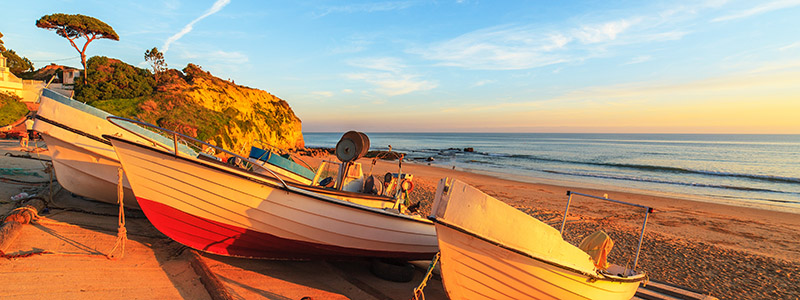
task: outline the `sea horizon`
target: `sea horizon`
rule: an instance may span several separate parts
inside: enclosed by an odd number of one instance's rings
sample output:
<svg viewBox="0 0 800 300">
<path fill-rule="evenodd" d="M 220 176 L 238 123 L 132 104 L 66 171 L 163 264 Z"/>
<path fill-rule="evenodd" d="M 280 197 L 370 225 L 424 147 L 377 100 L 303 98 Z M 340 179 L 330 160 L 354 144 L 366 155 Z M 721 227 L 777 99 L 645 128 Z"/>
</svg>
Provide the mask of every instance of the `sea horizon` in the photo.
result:
<svg viewBox="0 0 800 300">
<path fill-rule="evenodd" d="M 596 187 L 618 188 L 652 194 L 667 195 L 723 204 L 800 213 L 800 134 L 632 133 L 526 133 L 402 132 L 366 132 L 371 139 L 371 150 L 388 150 L 391 144 L 393 150 L 408 154 L 406 160 L 443 167 L 454 167 L 519 181 L 555 184 L 564 183 Z M 334 147 L 342 133 L 324 132 L 303 132 L 307 147 Z M 472 152 L 464 151 L 472 147 Z"/>
<path fill-rule="evenodd" d="M 741 135 L 750 136 L 755 135 L 778 136 L 800 136 L 800 133 L 706 133 L 690 133 L 668 132 L 648 133 L 650 132 L 525 132 L 503 131 L 361 131 L 367 134 L 445 134 L 568 134 L 587 134 L 610 135 L 735 135 Z M 337 134 L 342 135 L 347 131 L 302 131 L 303 134 Z"/>
</svg>

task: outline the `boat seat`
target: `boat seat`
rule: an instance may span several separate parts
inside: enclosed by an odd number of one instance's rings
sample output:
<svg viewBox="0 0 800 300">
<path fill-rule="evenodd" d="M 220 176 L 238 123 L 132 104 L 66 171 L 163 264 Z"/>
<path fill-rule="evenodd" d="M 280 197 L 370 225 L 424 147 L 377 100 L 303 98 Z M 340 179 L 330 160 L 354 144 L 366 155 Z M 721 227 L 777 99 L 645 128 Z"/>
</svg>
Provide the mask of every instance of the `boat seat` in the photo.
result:
<svg viewBox="0 0 800 300">
<path fill-rule="evenodd" d="M 578 247 L 588 254 L 589 254 L 598 270 L 606 270 L 610 265 L 607 261 L 607 257 L 613 247 L 614 243 L 612 239 L 603 231 L 596 231 L 583 239 Z"/>
</svg>

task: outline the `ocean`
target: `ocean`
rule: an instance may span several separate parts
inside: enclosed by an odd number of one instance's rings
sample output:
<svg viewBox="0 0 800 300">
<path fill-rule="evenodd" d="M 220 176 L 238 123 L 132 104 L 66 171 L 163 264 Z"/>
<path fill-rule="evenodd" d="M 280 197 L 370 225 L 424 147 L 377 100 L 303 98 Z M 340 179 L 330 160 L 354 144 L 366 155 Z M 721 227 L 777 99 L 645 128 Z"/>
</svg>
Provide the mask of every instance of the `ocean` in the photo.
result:
<svg viewBox="0 0 800 300">
<path fill-rule="evenodd" d="M 617 186 L 623 190 L 694 199 L 734 205 L 800 213 L 800 135 L 681 134 L 575 134 L 553 133 L 367 133 L 371 142 L 371 150 L 388 150 L 390 144 L 393 150 L 406 153 L 406 160 L 446 167 L 454 167 L 522 181 L 612 189 Z M 334 147 L 343 133 L 304 133 L 306 147 Z M 467 152 L 464 148 L 473 148 L 475 152 Z"/>
</svg>

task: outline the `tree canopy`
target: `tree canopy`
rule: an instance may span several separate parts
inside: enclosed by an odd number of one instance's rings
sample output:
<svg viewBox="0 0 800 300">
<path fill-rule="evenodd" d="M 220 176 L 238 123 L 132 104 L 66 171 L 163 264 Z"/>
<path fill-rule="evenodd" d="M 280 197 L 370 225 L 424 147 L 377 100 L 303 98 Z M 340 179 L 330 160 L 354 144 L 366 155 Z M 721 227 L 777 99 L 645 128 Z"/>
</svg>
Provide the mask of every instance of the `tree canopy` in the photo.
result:
<svg viewBox="0 0 800 300">
<path fill-rule="evenodd" d="M 7 60 L 7 66 L 10 70 L 10 72 L 21 78 L 25 72 L 32 72 L 34 69 L 33 63 L 25 57 L 21 57 L 14 51 L 10 49 L 6 49 L 1 51 L 3 56 L 5 56 Z"/>
<path fill-rule="evenodd" d="M 13 74 L 21 78 L 23 74 L 27 72 L 32 72 L 34 69 L 33 63 L 25 57 L 21 57 L 14 51 L 10 49 L 6 49 L 2 40 L 3 35 L 4 34 L 0 33 L 0 55 L 6 57 L 7 62 L 7 66 Z"/>
<path fill-rule="evenodd" d="M 146 61 L 150 63 L 153 70 L 155 76 L 156 82 L 159 82 L 159 78 L 161 73 L 167 70 L 167 64 L 164 58 L 164 53 L 160 52 L 156 47 L 150 50 L 146 50 L 144 57 Z"/>
<path fill-rule="evenodd" d="M 57 13 L 50 15 L 46 15 L 37 20 L 36 25 L 37 27 L 50 30 L 55 30 L 56 34 L 69 40 L 71 45 L 80 53 L 82 64 L 84 68 L 84 73 L 88 73 L 86 66 L 86 51 L 88 44 L 94 40 L 103 38 L 118 41 L 119 37 L 112 27 L 105 23 L 93 17 L 77 14 L 72 15 L 68 14 Z M 82 48 L 78 48 L 74 40 L 81 37 L 87 39 Z M 84 83 L 86 83 L 86 76 L 84 76 Z"/>
<path fill-rule="evenodd" d="M 153 93 L 155 83 L 153 78 L 148 70 L 132 66 L 118 60 L 100 56 L 93 56 L 88 61 L 88 66 L 95 71 L 87 73 L 87 77 L 93 83 L 90 85 L 84 84 L 79 81 L 75 85 L 75 98 L 88 103 L 91 105 L 93 101 L 112 99 L 124 99 L 148 96 Z"/>
</svg>

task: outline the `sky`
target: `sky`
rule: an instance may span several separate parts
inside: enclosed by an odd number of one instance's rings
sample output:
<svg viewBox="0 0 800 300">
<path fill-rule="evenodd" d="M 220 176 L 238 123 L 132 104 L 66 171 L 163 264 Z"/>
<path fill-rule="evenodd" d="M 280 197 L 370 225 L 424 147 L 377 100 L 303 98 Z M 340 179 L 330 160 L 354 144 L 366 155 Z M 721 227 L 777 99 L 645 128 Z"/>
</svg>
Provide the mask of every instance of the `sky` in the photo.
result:
<svg viewBox="0 0 800 300">
<path fill-rule="evenodd" d="M 120 35 L 120 41 L 96 40 L 89 45 L 87 54 L 111 57 L 145 68 L 144 51 L 156 47 L 164 52 L 168 67 L 181 69 L 191 62 L 219 77 L 266 91 L 288 102 L 303 124 L 303 132 L 340 132 L 348 130 L 371 132 L 518 132 L 709 133 L 800 134 L 800 0 L 730 1 L 469 1 L 243 1 L 239 0 L 153 1 L 44 1 L 27 2 L 0 0 L 0 28 L 5 46 L 32 60 L 37 69 L 51 63 L 81 67 L 77 51 L 53 32 L 34 26 L 41 16 L 54 13 L 83 14 L 105 21 Z"/>
</svg>

